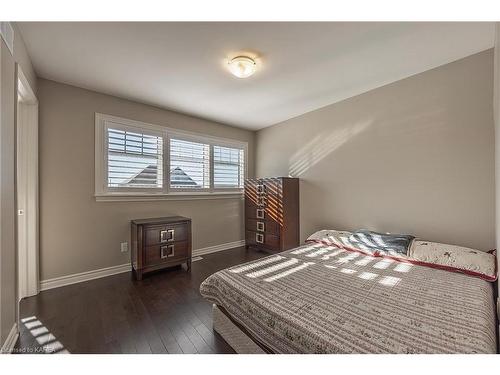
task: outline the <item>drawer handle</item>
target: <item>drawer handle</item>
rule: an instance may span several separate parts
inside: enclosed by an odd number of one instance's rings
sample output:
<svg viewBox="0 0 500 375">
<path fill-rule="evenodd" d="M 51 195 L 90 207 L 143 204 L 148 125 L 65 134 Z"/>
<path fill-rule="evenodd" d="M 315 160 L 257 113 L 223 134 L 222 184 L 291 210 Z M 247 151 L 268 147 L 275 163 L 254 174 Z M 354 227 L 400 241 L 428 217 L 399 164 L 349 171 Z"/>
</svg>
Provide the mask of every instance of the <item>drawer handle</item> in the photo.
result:
<svg viewBox="0 0 500 375">
<path fill-rule="evenodd" d="M 261 184 L 258 184 L 257 187 L 257 193 L 260 194 L 265 193 L 266 191 L 266 186 Z"/>
<path fill-rule="evenodd" d="M 265 223 L 263 222 L 257 222 L 256 225 L 257 232 L 258 231 L 264 232 L 265 230 Z"/>
<path fill-rule="evenodd" d="M 259 233 L 256 233 L 256 242 L 259 243 L 264 243 L 264 235 Z"/>
<path fill-rule="evenodd" d="M 168 229 L 170 230 L 166 230 L 160 231 L 160 241 L 161 243 L 166 242 L 174 241 L 174 237 L 175 231 L 174 229 Z"/>
<path fill-rule="evenodd" d="M 166 245 L 160 247 L 161 255 L 161 259 L 172 257 L 175 255 L 175 245 Z"/>
<path fill-rule="evenodd" d="M 265 210 L 263 209 L 257 209 L 256 212 L 256 217 L 259 219 L 264 219 L 265 215 Z"/>
</svg>

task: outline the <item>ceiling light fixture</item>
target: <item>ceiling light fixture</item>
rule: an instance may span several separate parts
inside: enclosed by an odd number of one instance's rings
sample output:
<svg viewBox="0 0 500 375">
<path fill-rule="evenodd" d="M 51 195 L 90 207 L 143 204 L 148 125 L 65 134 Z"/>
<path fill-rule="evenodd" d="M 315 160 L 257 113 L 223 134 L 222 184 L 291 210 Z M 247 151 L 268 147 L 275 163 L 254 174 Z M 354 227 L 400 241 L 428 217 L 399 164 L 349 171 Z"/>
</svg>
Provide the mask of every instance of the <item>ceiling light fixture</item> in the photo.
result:
<svg viewBox="0 0 500 375">
<path fill-rule="evenodd" d="M 228 66 L 231 73 L 235 76 L 239 78 L 246 78 L 254 74 L 256 70 L 256 62 L 252 58 L 245 56 L 238 56 L 228 61 Z"/>
</svg>

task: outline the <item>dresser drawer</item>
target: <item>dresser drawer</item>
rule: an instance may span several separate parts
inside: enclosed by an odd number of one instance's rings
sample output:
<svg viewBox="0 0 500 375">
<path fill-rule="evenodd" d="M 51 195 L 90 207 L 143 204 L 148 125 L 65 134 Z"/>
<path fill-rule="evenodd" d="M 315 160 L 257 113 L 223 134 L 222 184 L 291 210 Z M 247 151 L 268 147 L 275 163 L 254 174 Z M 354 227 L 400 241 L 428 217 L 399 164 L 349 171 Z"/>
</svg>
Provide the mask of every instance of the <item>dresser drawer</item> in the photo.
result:
<svg viewBox="0 0 500 375">
<path fill-rule="evenodd" d="M 268 220 L 272 220 L 277 222 L 281 221 L 283 214 L 282 203 L 272 199 L 264 206 L 258 206 L 251 201 L 246 199 L 245 202 L 245 216 L 247 219 Z"/>
<path fill-rule="evenodd" d="M 189 257 L 188 245 L 188 241 L 182 241 L 169 244 L 165 244 L 146 247 L 144 252 L 145 260 L 145 265 L 149 266 L 166 262 L 176 261 L 177 260 L 187 258 Z"/>
<path fill-rule="evenodd" d="M 159 244 L 170 243 L 178 241 L 183 241 L 187 240 L 188 234 L 188 224 L 170 224 L 172 225 L 153 226 L 145 228 L 145 245 L 150 246 Z"/>
<path fill-rule="evenodd" d="M 264 190 L 265 194 L 273 196 L 278 197 L 282 195 L 282 186 L 281 181 L 280 179 L 276 179 L 272 178 L 274 179 L 266 179 L 262 182 L 263 188 L 260 188 L 260 190 Z"/>
<path fill-rule="evenodd" d="M 256 194 L 250 193 L 249 194 L 248 189 L 245 194 L 245 200 L 246 204 L 253 205 L 257 207 L 264 208 L 267 204 L 268 199 L 268 195 L 266 194 Z"/>
<path fill-rule="evenodd" d="M 265 215 L 265 209 L 260 209 L 260 213 L 257 212 L 257 208 L 258 210 L 259 208 L 254 202 L 247 198 L 245 198 L 245 217 L 247 218 L 251 218 L 255 219 L 257 218 L 261 218 L 263 219 Z"/>
<path fill-rule="evenodd" d="M 246 245 L 258 245 L 267 247 L 273 249 L 280 249 L 280 237 L 272 234 L 252 231 L 246 230 Z"/>
<path fill-rule="evenodd" d="M 270 234 L 279 235 L 280 228 L 278 223 L 276 221 L 272 220 L 268 220 L 250 219 L 250 218 L 246 220 L 246 229 L 251 231 L 260 232 L 264 232 Z"/>
<path fill-rule="evenodd" d="M 245 185 L 245 189 L 248 194 L 254 196 L 263 195 L 261 194 L 281 195 L 282 191 L 282 181 L 278 178 L 271 178 L 269 179 L 254 179 L 246 180 Z"/>
</svg>

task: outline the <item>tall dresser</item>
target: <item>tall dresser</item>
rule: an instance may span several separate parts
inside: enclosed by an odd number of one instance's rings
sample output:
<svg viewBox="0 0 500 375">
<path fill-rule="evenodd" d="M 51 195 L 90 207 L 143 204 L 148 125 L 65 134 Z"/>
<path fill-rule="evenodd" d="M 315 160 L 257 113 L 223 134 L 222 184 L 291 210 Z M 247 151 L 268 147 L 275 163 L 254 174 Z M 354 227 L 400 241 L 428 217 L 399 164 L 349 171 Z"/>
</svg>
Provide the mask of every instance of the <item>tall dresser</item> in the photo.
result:
<svg viewBox="0 0 500 375">
<path fill-rule="evenodd" d="M 277 178 L 249 179 L 245 180 L 245 229 L 246 247 L 253 247 L 271 252 L 279 252 L 299 246 L 299 182 L 298 178 L 278 177 Z"/>
</svg>

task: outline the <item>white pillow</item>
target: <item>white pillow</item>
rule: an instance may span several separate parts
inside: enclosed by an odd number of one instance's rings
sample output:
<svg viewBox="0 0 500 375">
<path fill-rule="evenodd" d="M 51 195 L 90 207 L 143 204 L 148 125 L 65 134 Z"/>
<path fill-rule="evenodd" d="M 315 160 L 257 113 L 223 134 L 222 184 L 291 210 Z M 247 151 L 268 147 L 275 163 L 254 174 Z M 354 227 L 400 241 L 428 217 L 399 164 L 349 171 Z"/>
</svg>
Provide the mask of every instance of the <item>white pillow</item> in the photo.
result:
<svg viewBox="0 0 500 375">
<path fill-rule="evenodd" d="M 496 272 L 496 258 L 495 254 L 480 251 L 464 247 L 420 240 L 414 240 L 408 254 L 410 259 L 429 264 L 429 266 L 435 265 L 439 268 L 446 269 L 457 272 L 461 272 L 482 278 L 489 281 L 495 281 L 497 277 Z"/>
<path fill-rule="evenodd" d="M 346 231 L 328 230 L 321 230 L 314 233 L 307 238 L 306 242 L 318 242 L 326 245 L 335 246 L 348 250 L 360 252 L 367 255 L 374 255 L 375 250 L 362 245 L 357 242 L 353 242 L 349 239 L 353 232 Z"/>
</svg>

